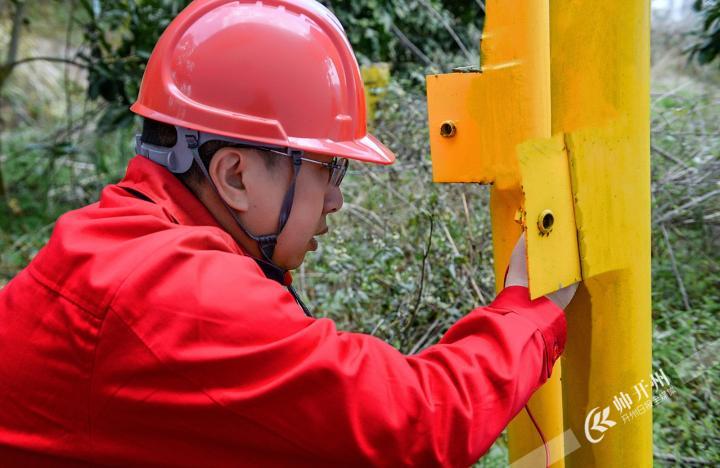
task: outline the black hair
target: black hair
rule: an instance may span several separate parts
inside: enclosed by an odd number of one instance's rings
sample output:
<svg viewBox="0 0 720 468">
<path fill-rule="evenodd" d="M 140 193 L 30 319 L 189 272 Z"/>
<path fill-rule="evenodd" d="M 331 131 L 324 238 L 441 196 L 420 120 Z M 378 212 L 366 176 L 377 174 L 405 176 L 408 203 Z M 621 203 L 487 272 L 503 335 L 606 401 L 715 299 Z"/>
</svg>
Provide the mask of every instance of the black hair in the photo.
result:
<svg viewBox="0 0 720 468">
<path fill-rule="evenodd" d="M 142 128 L 141 140 L 145 143 L 157 146 L 166 147 L 170 148 L 176 145 L 177 135 L 175 126 L 144 117 Z M 220 140 L 211 140 L 203 144 L 198 148 L 198 152 L 201 159 L 206 168 L 208 168 L 212 159 L 216 152 L 225 147 L 235 147 L 239 148 L 244 146 Z M 193 160 L 191 167 L 186 172 L 179 174 L 175 174 L 179 179 L 185 183 L 191 183 L 198 184 L 203 182 L 204 176 L 202 172 Z M 278 156 L 271 153 L 263 154 L 263 159 L 268 168 L 274 167 L 277 160 L 283 156 Z"/>
</svg>

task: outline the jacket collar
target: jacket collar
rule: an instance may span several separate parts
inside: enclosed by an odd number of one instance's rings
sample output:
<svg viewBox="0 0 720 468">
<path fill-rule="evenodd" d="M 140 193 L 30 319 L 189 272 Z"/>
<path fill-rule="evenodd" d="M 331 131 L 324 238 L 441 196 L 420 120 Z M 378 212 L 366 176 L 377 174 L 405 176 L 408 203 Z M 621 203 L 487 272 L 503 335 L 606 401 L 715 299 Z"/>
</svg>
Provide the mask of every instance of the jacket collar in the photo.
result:
<svg viewBox="0 0 720 468">
<path fill-rule="evenodd" d="M 226 232 L 209 211 L 183 183 L 169 171 L 160 165 L 140 155 L 136 155 L 129 163 L 124 177 L 116 186 L 138 194 L 161 207 L 173 222 L 183 225 L 194 226 L 211 226 L 216 227 Z M 301 306 L 307 315 L 312 316 L 292 287 L 293 278 L 290 272 L 281 269 L 276 266 L 251 256 L 241 245 L 233 240 L 233 244 L 237 247 L 238 253 L 252 257 L 267 277 L 283 285 L 288 287 L 294 298 Z"/>
<path fill-rule="evenodd" d="M 168 170 L 144 157 L 138 155 L 130 160 L 124 177 L 117 185 L 122 188 L 138 192 L 160 207 L 178 224 L 194 226 L 213 226 L 224 230 L 214 217 L 207 209 L 185 185 Z M 242 247 L 238 245 L 241 250 L 246 253 Z"/>
<path fill-rule="evenodd" d="M 178 224 L 192 226 L 213 226 L 225 231 L 210 212 L 182 182 L 164 167 L 140 155 L 137 155 L 129 161 L 125 177 L 116 185 L 122 188 L 141 195 L 162 208 L 171 220 Z M 233 241 L 241 255 L 250 256 L 256 261 L 267 277 L 288 287 L 292 282 L 292 277 L 290 273 L 264 261 L 253 257 L 239 244 Z"/>
</svg>

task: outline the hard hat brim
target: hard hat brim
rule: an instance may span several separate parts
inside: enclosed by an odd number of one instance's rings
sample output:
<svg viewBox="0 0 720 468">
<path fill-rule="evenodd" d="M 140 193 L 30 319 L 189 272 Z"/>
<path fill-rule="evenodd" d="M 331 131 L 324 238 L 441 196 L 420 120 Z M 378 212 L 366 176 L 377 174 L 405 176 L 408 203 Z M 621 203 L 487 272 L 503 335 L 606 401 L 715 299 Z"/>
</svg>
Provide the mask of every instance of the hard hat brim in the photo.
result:
<svg viewBox="0 0 720 468">
<path fill-rule="evenodd" d="M 307 151 L 346 158 L 352 160 L 383 165 L 388 165 L 393 164 L 396 158 L 394 153 L 374 136 L 368 133 L 365 137 L 356 140 L 344 141 L 321 140 L 310 138 L 300 138 L 288 137 L 289 146 Z"/>
</svg>

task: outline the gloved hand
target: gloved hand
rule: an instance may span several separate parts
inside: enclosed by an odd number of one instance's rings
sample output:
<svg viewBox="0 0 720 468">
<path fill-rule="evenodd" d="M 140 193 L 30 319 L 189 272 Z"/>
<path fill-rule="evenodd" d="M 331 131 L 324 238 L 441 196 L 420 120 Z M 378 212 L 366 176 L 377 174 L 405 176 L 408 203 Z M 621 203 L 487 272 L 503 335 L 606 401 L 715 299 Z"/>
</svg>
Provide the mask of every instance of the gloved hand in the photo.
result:
<svg viewBox="0 0 720 468">
<path fill-rule="evenodd" d="M 517 242 L 512 252 L 507 274 L 505 280 L 504 287 L 516 285 L 528 287 L 527 261 L 526 257 L 525 234 L 524 232 Z M 579 283 L 575 283 L 549 294 L 546 296 L 564 310 L 574 296 Z"/>
</svg>

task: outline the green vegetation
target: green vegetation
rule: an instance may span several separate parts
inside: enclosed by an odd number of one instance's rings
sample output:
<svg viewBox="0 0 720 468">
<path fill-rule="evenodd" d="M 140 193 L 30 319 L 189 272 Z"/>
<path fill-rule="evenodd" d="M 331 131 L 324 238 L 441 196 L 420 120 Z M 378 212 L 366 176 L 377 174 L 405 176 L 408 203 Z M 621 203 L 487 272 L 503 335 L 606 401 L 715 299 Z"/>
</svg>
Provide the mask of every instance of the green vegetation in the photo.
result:
<svg viewBox="0 0 720 468">
<path fill-rule="evenodd" d="M 693 7 L 702 17 L 703 21 L 700 29 L 697 33 L 697 40 L 692 46 L 690 50 L 691 57 L 696 58 L 700 64 L 705 64 L 710 63 L 720 56 L 720 0 L 694 0 Z"/>
<path fill-rule="evenodd" d="M 478 23 L 472 15 L 480 9 L 471 1 L 461 11 L 437 0 L 378 2 L 331 2 L 343 20 L 362 61 L 391 61 L 394 79 L 374 121 L 375 133 L 398 153 L 398 163 L 391 167 L 370 167 L 354 164 L 344 183 L 345 208 L 331 219 L 331 232 L 294 279 L 316 314 L 334 318 L 342 329 L 373 333 L 409 353 L 436 342 L 448 326 L 475 306 L 487 303 L 494 294 L 487 188 L 475 185 L 432 185 L 423 88 L 419 86 L 424 73 L 477 62 Z M 95 201 L 103 186 L 120 178 L 132 155 L 133 120 L 128 120 L 125 106 L 134 98 L 144 62 L 165 19 L 183 2 L 169 0 L 15 2 L 0 10 L 0 48 L 10 42 L 14 4 L 27 3 L 16 59 L 29 56 L 59 57 L 76 63 L 33 61 L 8 69 L 0 82 L 0 170 L 5 189 L 0 194 L 0 285 L 4 284 L 29 262 L 46 241 L 59 214 Z M 677 370 L 690 355 L 720 338 L 720 269 L 717 252 L 720 248 L 720 121 L 718 111 L 720 78 L 715 67 L 703 68 L 686 61 L 683 52 L 691 47 L 684 35 L 654 31 L 652 116 L 654 364 L 664 369 L 678 393 L 654 411 L 656 464 L 720 465 L 720 404 L 717 399 L 720 372 L 716 368 L 689 382 L 683 382 Z M 505 442 L 501 438 L 479 466 L 505 466 Z M 432 63 L 425 63 L 392 27 L 398 27 Z M 469 52 L 465 54 L 448 30 L 448 24 Z M 154 10 L 159 12 L 156 26 L 147 27 Z M 125 16 L 129 8 L 137 17 Z"/>
</svg>

